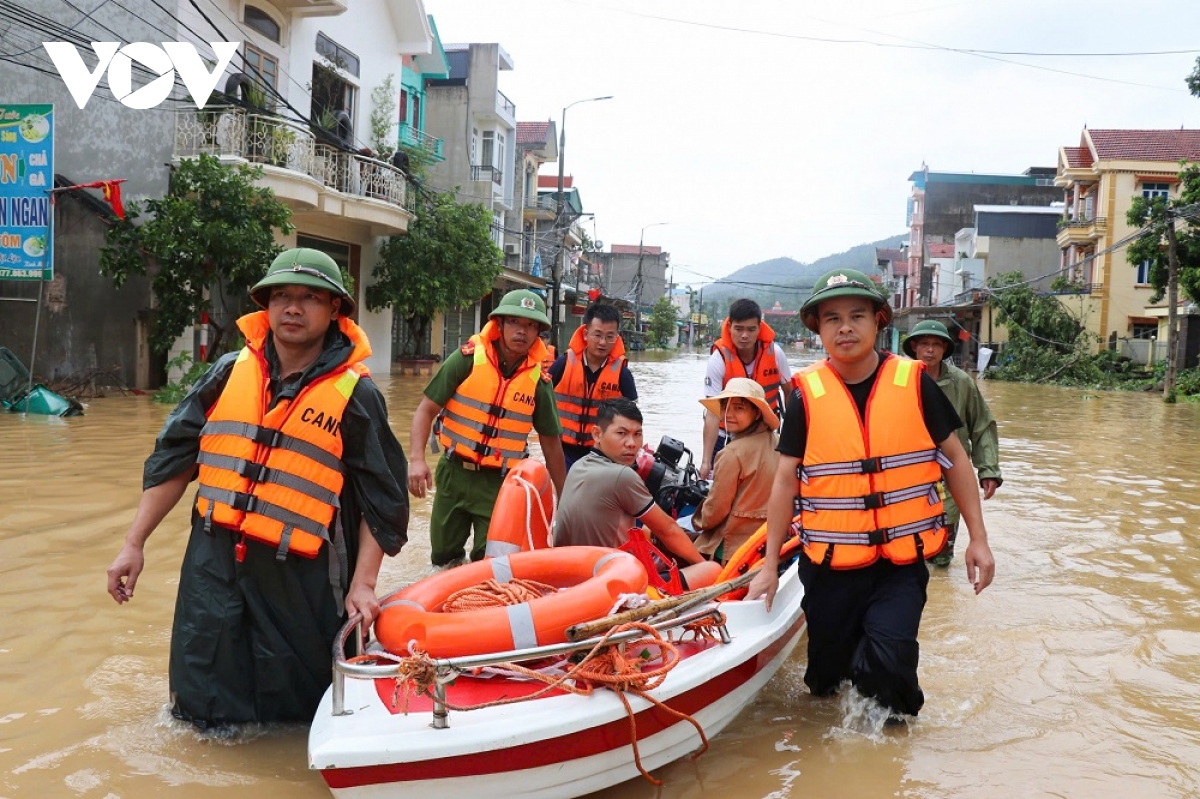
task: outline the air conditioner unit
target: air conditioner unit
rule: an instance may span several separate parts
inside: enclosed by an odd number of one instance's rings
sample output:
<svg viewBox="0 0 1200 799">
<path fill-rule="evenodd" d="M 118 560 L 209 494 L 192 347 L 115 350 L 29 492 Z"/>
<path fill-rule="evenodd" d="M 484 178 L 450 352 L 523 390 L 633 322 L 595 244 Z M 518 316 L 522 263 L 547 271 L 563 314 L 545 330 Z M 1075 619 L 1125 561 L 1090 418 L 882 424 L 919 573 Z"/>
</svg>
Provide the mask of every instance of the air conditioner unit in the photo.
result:
<svg viewBox="0 0 1200 799">
<path fill-rule="evenodd" d="M 509 256 L 514 256 L 518 255 L 519 251 L 519 245 L 511 243 L 505 243 L 504 248 L 505 254 Z"/>
</svg>

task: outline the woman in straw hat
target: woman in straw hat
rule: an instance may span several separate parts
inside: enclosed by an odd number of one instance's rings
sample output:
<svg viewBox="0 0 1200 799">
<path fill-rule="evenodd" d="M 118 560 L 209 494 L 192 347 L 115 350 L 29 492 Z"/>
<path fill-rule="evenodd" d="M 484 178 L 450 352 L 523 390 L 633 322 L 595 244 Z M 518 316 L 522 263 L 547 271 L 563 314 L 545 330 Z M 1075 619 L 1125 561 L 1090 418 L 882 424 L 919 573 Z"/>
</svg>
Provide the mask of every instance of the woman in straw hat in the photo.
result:
<svg viewBox="0 0 1200 799">
<path fill-rule="evenodd" d="M 710 492 L 693 515 L 692 526 L 703 533 L 695 542 L 701 553 L 724 562 L 765 522 L 767 504 L 778 463 L 775 432 L 780 423 L 766 399 L 762 386 L 750 378 L 732 378 L 720 394 L 700 400 L 700 404 L 721 421 L 732 439 L 716 458 Z"/>
</svg>

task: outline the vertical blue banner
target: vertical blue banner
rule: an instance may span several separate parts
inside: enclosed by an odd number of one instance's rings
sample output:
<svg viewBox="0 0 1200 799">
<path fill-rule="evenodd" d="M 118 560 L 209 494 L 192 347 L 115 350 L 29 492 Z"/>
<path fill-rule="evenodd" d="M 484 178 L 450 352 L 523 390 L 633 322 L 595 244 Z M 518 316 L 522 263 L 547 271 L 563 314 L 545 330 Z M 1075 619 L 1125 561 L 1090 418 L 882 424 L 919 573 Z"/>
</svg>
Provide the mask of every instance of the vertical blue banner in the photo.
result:
<svg viewBox="0 0 1200 799">
<path fill-rule="evenodd" d="M 50 280 L 53 276 L 52 239 L 51 231 L 52 211 L 50 190 L 53 186 L 53 104 L 0 104 L 0 280 Z"/>
</svg>

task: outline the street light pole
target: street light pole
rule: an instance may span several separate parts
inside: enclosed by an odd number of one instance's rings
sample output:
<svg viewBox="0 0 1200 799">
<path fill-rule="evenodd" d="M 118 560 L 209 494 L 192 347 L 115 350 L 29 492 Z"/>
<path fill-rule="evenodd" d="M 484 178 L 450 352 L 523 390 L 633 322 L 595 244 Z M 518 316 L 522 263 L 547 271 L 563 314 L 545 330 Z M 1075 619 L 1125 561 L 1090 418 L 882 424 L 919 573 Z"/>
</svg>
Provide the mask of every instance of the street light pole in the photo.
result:
<svg viewBox="0 0 1200 799">
<path fill-rule="evenodd" d="M 660 222 L 650 224 L 642 227 L 639 238 L 638 257 L 638 261 L 634 284 L 635 292 L 635 321 L 634 332 L 640 338 L 641 332 L 640 327 L 641 315 L 640 315 L 643 280 L 644 236 L 644 231 L 650 227 L 666 225 L 670 222 Z"/>
<path fill-rule="evenodd" d="M 565 240 L 570 221 L 569 216 L 565 210 L 564 189 L 565 116 L 568 109 L 577 104 L 612 99 L 613 95 L 578 100 L 569 104 L 562 109 L 558 153 L 558 172 L 556 202 L 556 223 L 560 228 L 560 237 L 558 251 L 552 265 L 552 277 L 553 285 L 550 293 L 551 325 L 551 342 L 559 349 L 560 327 L 559 315 L 560 315 L 562 264 L 563 253 L 565 249 Z"/>
</svg>

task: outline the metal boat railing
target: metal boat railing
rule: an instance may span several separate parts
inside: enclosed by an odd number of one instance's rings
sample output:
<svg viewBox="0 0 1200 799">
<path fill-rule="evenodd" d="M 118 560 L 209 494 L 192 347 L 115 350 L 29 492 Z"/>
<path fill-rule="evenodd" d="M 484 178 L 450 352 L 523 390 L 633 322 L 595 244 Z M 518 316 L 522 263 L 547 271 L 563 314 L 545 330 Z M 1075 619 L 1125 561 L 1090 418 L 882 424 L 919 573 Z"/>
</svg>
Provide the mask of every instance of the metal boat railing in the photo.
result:
<svg viewBox="0 0 1200 799">
<path fill-rule="evenodd" d="M 448 709 L 446 705 L 446 686 L 460 674 L 473 669 L 506 663 L 560 656 L 589 651 L 603 640 L 603 635 L 580 641 L 465 657 L 432 659 L 437 675 L 434 686 L 433 728 L 440 729 L 448 728 Z M 375 664 L 351 663 L 342 657 L 351 632 L 355 632 L 356 655 L 362 655 L 361 614 L 354 614 L 340 630 L 333 644 L 332 716 L 352 715 L 354 711 L 345 708 L 345 678 L 366 679 L 396 678 L 400 676 L 400 664 Z M 709 618 L 720 620 L 720 611 L 716 605 L 710 605 L 673 618 L 649 625 L 661 632 Z M 609 637 L 607 643 L 623 644 L 645 635 L 643 630 L 633 629 Z M 728 644 L 732 640 L 725 623 L 720 623 L 717 628 L 722 644 Z"/>
</svg>

